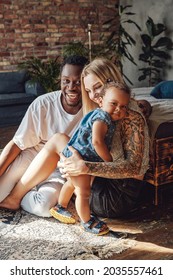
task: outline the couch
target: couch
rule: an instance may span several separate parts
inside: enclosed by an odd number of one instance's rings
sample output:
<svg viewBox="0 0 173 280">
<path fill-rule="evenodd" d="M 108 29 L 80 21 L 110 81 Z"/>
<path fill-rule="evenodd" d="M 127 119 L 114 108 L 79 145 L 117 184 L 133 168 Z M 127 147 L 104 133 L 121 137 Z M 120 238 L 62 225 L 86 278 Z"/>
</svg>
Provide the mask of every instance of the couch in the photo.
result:
<svg viewBox="0 0 173 280">
<path fill-rule="evenodd" d="M 37 84 L 32 84 L 29 76 L 26 71 L 17 71 L 15 72 L 0 72 L 0 127 L 3 127 L 15 125 L 19 125 L 28 107 L 33 100 L 39 95 L 44 93 L 43 89 Z"/>
</svg>

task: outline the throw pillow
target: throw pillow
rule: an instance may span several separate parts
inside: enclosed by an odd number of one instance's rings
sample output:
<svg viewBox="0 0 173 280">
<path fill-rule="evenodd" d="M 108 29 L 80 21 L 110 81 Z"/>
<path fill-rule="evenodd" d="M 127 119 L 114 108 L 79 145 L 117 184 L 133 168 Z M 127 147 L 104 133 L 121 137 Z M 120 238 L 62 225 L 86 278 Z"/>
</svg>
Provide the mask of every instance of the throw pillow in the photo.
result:
<svg viewBox="0 0 173 280">
<path fill-rule="evenodd" d="M 26 71 L 19 71 L 17 72 L 1 72 L 0 75 L 0 94 L 18 93 L 25 93 L 25 82 L 28 78 Z"/>
<path fill-rule="evenodd" d="M 173 81 L 163 81 L 161 82 L 154 87 L 150 94 L 152 96 L 159 99 L 173 99 Z"/>
<path fill-rule="evenodd" d="M 25 84 L 25 90 L 26 94 L 38 95 L 42 95 L 42 94 L 46 93 L 42 86 L 37 82 L 38 83 L 34 82 L 34 83 L 30 80 L 28 80 Z"/>
</svg>

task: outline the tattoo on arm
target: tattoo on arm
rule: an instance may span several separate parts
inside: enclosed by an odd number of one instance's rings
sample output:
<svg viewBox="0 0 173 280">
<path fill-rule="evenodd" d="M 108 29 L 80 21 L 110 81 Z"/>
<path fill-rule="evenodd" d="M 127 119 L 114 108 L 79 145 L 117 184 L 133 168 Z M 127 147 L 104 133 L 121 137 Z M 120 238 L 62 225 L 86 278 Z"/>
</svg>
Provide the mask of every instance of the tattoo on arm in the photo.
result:
<svg viewBox="0 0 173 280">
<path fill-rule="evenodd" d="M 105 162 L 94 163 L 90 162 L 85 162 L 89 170 L 88 173 L 89 174 L 102 177 L 113 178 L 125 178 L 129 177 L 129 178 L 134 176 L 139 175 L 140 170 L 143 156 L 144 146 L 144 127 L 145 123 L 141 115 L 137 112 L 133 112 L 133 114 L 129 112 L 129 116 L 124 119 L 121 124 L 121 136 L 124 153 L 124 160 L 123 158 L 117 161 L 105 163 Z"/>
</svg>

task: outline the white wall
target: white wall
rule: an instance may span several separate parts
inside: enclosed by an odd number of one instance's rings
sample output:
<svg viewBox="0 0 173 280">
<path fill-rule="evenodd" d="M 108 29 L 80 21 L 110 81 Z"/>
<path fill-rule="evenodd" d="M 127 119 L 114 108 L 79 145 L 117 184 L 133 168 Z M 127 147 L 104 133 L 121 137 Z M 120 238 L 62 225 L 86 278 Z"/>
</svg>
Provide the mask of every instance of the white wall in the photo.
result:
<svg viewBox="0 0 173 280">
<path fill-rule="evenodd" d="M 135 39 L 137 43 L 133 48 L 129 47 L 129 50 L 135 59 L 135 61 L 138 65 L 136 66 L 126 60 L 123 62 L 124 68 L 124 72 L 133 83 L 133 87 L 138 87 L 149 86 L 146 80 L 139 82 L 138 78 L 140 74 L 138 69 L 142 67 L 146 67 L 146 64 L 138 60 L 139 55 L 142 51 L 141 50 L 141 39 L 140 34 L 147 33 L 147 31 L 145 23 L 149 16 L 153 19 L 154 23 L 164 23 L 167 28 L 169 32 L 169 36 L 173 41 L 173 1 L 171 0 L 120 0 L 120 4 L 124 6 L 125 5 L 132 5 L 132 8 L 130 8 L 126 11 L 131 11 L 135 13 L 135 15 L 128 18 L 133 20 L 141 27 L 142 31 L 141 32 L 131 24 L 124 25 L 128 32 Z M 164 80 L 173 80 L 173 69 L 166 72 L 166 77 L 165 75 Z M 173 66 L 172 60 L 168 63 Z M 173 51 L 170 52 L 173 58 Z"/>
</svg>

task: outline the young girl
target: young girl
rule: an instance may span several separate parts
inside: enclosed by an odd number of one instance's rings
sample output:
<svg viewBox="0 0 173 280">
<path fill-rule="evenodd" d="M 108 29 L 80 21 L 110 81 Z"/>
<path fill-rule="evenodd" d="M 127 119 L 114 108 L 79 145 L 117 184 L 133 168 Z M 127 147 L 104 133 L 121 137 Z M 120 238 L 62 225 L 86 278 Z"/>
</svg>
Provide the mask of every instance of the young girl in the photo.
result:
<svg viewBox="0 0 173 280">
<path fill-rule="evenodd" d="M 68 147 L 71 146 L 77 150 L 84 160 L 96 162 L 101 161 L 111 162 L 112 158 L 110 150 L 115 128 L 115 122 L 125 117 L 129 101 L 130 101 L 130 91 L 128 87 L 117 82 L 107 82 L 104 86 L 99 96 L 96 97 L 100 107 L 89 113 L 83 118 L 79 127 L 72 137 L 65 149 L 63 151 L 63 155 L 67 157 L 71 156 L 71 153 Z M 75 190 L 76 198 L 75 204 L 77 212 L 81 220 L 81 223 L 85 230 L 101 235 L 106 234 L 109 230 L 107 226 L 102 230 L 103 223 L 90 214 L 89 200 L 91 184 L 91 175 L 81 175 L 81 176 L 69 178 L 63 186 L 59 196 L 58 205 L 50 209 L 51 215 L 63 223 L 75 223 L 74 217 L 68 212 L 67 207 L 71 197 Z M 67 139 L 65 135 L 60 135 L 58 147 L 61 148 Z M 95 227 L 90 228 L 90 225 L 97 220 L 97 222 Z"/>
</svg>

